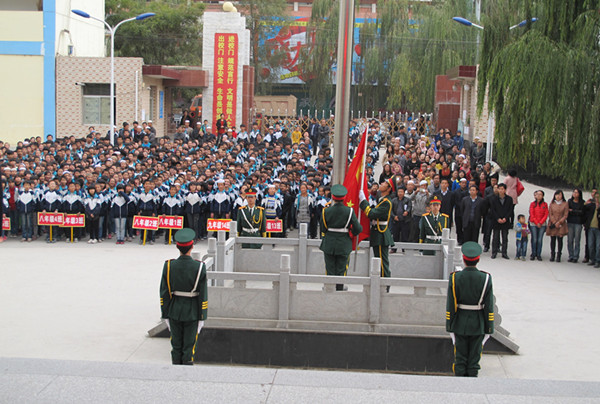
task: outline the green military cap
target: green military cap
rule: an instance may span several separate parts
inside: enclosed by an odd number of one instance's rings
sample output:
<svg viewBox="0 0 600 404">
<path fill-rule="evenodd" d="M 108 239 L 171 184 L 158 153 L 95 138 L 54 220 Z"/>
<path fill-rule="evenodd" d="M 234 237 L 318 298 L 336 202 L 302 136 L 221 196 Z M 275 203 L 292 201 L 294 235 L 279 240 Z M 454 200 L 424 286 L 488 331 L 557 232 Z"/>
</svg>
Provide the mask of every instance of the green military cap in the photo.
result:
<svg viewBox="0 0 600 404">
<path fill-rule="evenodd" d="M 193 245 L 193 242 L 196 236 L 196 235 L 195 231 L 189 228 L 184 228 L 180 230 L 178 230 L 175 234 L 175 240 L 177 245 L 180 246 L 188 246 Z"/>
<path fill-rule="evenodd" d="M 346 187 L 340 184 L 337 184 L 332 186 L 331 191 L 333 198 L 334 199 L 339 200 L 343 200 L 346 195 L 347 195 L 347 191 Z"/>
<path fill-rule="evenodd" d="M 479 258 L 482 252 L 482 248 L 478 243 L 471 241 L 467 242 L 465 242 L 462 246 L 461 250 L 464 258 L 473 260 Z"/>
</svg>

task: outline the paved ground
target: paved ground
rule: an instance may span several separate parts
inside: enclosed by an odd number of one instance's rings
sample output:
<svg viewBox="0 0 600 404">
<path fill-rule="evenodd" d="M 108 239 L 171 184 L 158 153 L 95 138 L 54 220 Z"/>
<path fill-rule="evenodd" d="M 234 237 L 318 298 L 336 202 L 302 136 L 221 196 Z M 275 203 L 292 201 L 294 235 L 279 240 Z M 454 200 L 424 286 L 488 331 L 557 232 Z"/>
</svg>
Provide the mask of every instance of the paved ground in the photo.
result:
<svg viewBox="0 0 600 404">
<path fill-rule="evenodd" d="M 23 243 L 10 239 L 0 245 L 0 293 L 5 303 L 0 306 L 0 358 L 40 358 L 54 360 L 46 363 L 47 371 L 36 371 L 39 361 L 0 359 L 0 401 L 76 401 L 89 387 L 98 399 L 137 386 L 143 393 L 132 402 L 151 393 L 162 394 L 156 386 L 182 387 L 182 398 L 206 388 L 212 398 L 205 401 L 235 402 L 238 394 L 248 394 L 246 402 L 270 402 L 317 401 L 369 401 L 374 388 L 382 398 L 404 398 L 412 402 L 441 401 L 445 378 L 419 378 L 397 375 L 207 366 L 186 370 L 171 370 L 168 339 L 147 339 L 146 333 L 159 319 L 158 287 L 163 260 L 178 255 L 174 246 L 139 246 L 136 242 L 117 247 L 112 240 L 98 245 L 58 243 L 51 246 L 43 242 Z M 542 262 L 490 259 L 487 253 L 480 266 L 493 274 L 495 292 L 503 325 L 522 348 L 517 356 L 484 355 L 482 362 L 481 382 L 465 381 L 461 390 L 450 389 L 443 402 L 561 402 L 568 396 L 567 402 L 587 402 L 592 397 L 598 397 L 600 346 L 597 341 L 600 330 L 600 270 L 581 264 L 550 263 L 546 237 Z M 590 384 L 528 382 L 529 392 L 517 381 L 500 379 L 586 381 L 597 382 Z M 525 197 L 517 208 L 518 213 L 526 210 L 530 197 Z M 124 376 L 105 374 L 106 369 L 124 369 Z M 500 386 L 490 395 L 483 395 L 483 386 Z M 514 235 L 511 231 L 509 254 L 514 258 Z M 164 383 L 158 383 L 153 375 L 159 373 L 167 375 Z M 531 195 L 534 187 L 527 184 L 524 195 Z M 364 384 L 352 384 L 346 380 L 365 380 Z M 125 393 L 115 401 L 129 401 Z M 56 360 L 89 361 L 93 362 L 61 362 Z M 557 386 L 562 386 L 565 393 L 557 393 Z M 473 391 L 468 397 L 460 394 L 466 391 Z M 197 246 L 199 250 L 206 250 L 204 243 Z M 148 372 L 152 375 L 146 377 L 135 376 Z M 108 382 L 112 389 L 104 388 Z"/>
</svg>

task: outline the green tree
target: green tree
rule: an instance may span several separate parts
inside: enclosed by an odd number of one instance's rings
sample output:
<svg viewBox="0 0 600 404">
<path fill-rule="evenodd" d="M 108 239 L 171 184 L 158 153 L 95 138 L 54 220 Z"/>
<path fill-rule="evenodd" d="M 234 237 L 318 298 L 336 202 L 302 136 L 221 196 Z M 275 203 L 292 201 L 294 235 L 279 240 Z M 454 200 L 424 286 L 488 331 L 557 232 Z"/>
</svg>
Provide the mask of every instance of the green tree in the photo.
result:
<svg viewBox="0 0 600 404">
<path fill-rule="evenodd" d="M 106 21 L 112 26 L 125 19 L 147 12 L 155 12 L 156 16 L 138 23 L 129 23 L 121 26 L 115 38 L 115 56 L 143 57 L 145 64 L 189 65 L 200 65 L 202 61 L 202 26 L 200 19 L 204 10 L 204 4 L 185 0 L 154 0 L 150 2 L 143 0 L 106 0 L 105 6 L 106 14 Z"/>
<path fill-rule="evenodd" d="M 598 90 L 600 82 L 599 49 L 600 16 L 598 12 L 600 0 L 572 0 L 567 2 L 558 0 L 534 1 L 499 0 L 497 5 L 486 11 L 485 26 L 478 89 L 480 96 L 489 87 L 489 107 L 494 110 L 496 118 L 496 135 L 498 159 L 502 165 L 516 164 L 533 167 L 541 174 L 564 179 L 576 185 L 593 186 L 600 178 L 600 94 Z M 523 19 L 529 20 L 533 15 L 540 20 L 521 29 L 509 31 L 509 26 Z M 517 10 L 520 18 L 507 19 L 509 9 Z M 478 101 L 480 108 L 484 100 L 482 95 Z"/>
<path fill-rule="evenodd" d="M 254 67 L 255 73 L 255 92 L 260 95 L 268 94 L 272 84 L 278 79 L 274 73 L 275 67 L 279 66 L 285 57 L 285 53 L 278 51 L 273 51 L 273 49 L 266 46 L 261 46 L 265 39 L 273 33 L 274 27 L 283 28 L 289 24 L 289 19 L 287 13 L 287 0 L 240 0 L 237 6 L 238 10 L 246 17 L 246 26 L 250 33 L 252 47 L 251 60 L 250 64 Z"/>
</svg>

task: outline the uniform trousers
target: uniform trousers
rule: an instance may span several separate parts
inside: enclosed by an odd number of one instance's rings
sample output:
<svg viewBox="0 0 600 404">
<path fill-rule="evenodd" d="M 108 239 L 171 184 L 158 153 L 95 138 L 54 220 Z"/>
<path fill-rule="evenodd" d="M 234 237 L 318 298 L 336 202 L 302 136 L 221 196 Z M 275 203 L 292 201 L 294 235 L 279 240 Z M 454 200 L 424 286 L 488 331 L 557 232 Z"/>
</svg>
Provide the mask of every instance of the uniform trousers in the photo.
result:
<svg viewBox="0 0 600 404">
<path fill-rule="evenodd" d="M 381 277 L 391 277 L 391 273 L 389 267 L 389 246 L 372 246 L 373 250 L 374 256 L 381 259 Z"/>
<path fill-rule="evenodd" d="M 173 364 L 188 364 L 193 362 L 198 332 L 198 321 L 185 321 L 169 320 L 170 326 L 172 351 L 171 352 Z"/>
<path fill-rule="evenodd" d="M 453 365 L 453 369 L 455 376 L 464 376 L 477 377 L 480 368 L 479 361 L 481 357 L 483 345 L 482 344 L 484 335 L 463 335 L 455 334 L 455 361 Z"/>
<path fill-rule="evenodd" d="M 332 276 L 345 276 L 347 271 L 350 255 L 351 254 L 340 254 L 342 255 L 334 254 L 330 254 L 324 253 L 324 258 L 326 269 L 327 275 Z M 336 284 L 336 290 L 343 290 L 343 284 Z"/>
</svg>

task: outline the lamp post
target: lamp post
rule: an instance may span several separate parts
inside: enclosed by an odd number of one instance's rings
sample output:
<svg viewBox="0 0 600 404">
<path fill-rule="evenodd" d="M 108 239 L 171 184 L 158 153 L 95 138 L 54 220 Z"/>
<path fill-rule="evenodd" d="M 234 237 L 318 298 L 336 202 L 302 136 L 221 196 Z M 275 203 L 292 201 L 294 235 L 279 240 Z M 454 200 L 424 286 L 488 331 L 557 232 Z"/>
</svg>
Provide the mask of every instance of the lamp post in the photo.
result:
<svg viewBox="0 0 600 404">
<path fill-rule="evenodd" d="M 114 84 L 114 36 L 118 28 L 123 24 L 130 21 L 140 21 L 155 16 L 155 13 L 144 13 L 132 18 L 126 19 L 118 23 L 116 26 L 112 27 L 104 20 L 94 17 L 84 11 L 73 8 L 72 13 L 84 18 L 92 19 L 103 23 L 109 31 L 111 38 L 110 70 L 110 141 L 111 145 L 114 145 L 115 137 L 114 131 L 115 127 Z"/>
<path fill-rule="evenodd" d="M 487 140 L 488 146 L 486 152 L 486 161 L 491 161 L 492 159 L 494 136 L 495 119 L 493 111 L 489 111 L 488 122 L 488 133 Z M 476 24 L 465 18 L 461 17 L 453 17 L 452 19 L 456 22 L 469 27 L 473 26 L 481 30 L 485 29 L 482 25 Z M 519 23 L 509 27 L 509 30 L 526 26 L 529 22 L 533 23 L 539 20 L 535 17 L 531 17 L 533 18 L 524 20 Z M 476 64 L 478 64 L 479 52 L 479 32 L 477 38 L 477 43 Z M 480 11 L 480 1 L 478 1 L 477 13 L 481 12 Z M 479 14 L 477 14 L 477 19 L 479 23 L 480 18 Z"/>
</svg>

